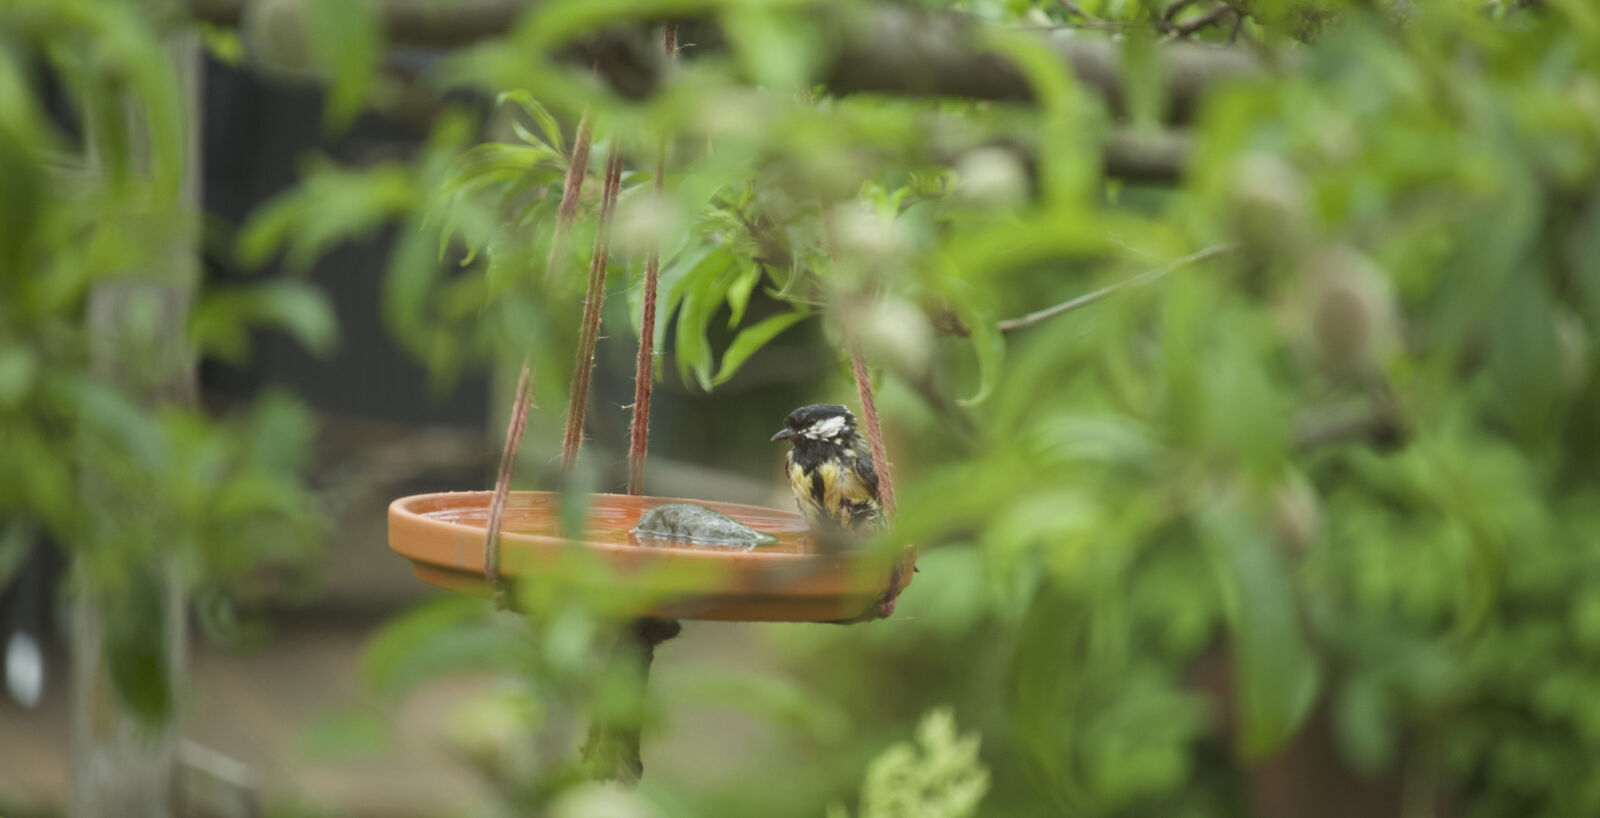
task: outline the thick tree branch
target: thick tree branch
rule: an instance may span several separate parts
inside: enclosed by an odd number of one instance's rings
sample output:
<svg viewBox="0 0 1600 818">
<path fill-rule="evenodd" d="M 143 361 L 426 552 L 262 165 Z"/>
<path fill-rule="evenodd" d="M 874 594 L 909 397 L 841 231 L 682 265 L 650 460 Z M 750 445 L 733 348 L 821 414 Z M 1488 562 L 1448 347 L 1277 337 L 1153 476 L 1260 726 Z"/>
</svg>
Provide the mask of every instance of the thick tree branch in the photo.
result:
<svg viewBox="0 0 1600 818">
<path fill-rule="evenodd" d="M 821 19 L 830 54 L 819 62 L 815 79 L 837 93 L 877 93 L 908 96 L 946 96 L 996 100 L 1030 100 L 1033 92 L 1017 67 L 983 43 L 984 24 L 966 16 L 931 14 L 893 5 L 877 6 L 858 15 L 839 15 L 837 20 Z M 524 0 L 460 0 L 446 5 L 433 0 L 383 0 L 379 14 L 390 43 L 419 46 L 455 46 L 508 33 L 529 3 Z M 1248 53 L 1186 43 L 1166 43 L 1162 50 L 1167 86 L 1167 119 L 1180 122 L 1190 119 L 1206 89 L 1220 80 L 1257 72 L 1258 61 Z M 1124 110 L 1124 89 L 1120 74 L 1120 45 L 1108 40 L 1077 37 L 1052 37 L 1047 41 L 1085 85 L 1104 94 L 1118 113 Z M 187 0 L 192 15 L 213 24 L 236 26 L 263 0 Z M 648 48 L 648 52 L 618 57 L 629 64 L 628 76 L 665 67 L 654 41 L 608 43 L 608 49 Z M 626 90 L 629 94 L 647 93 L 654 80 L 633 78 Z"/>
<path fill-rule="evenodd" d="M 377 6 L 388 41 L 395 44 L 444 47 L 468 44 L 510 31 L 517 19 L 531 4 L 523 0 L 451 0 L 447 3 L 436 0 L 382 0 Z M 190 15 L 197 20 L 225 27 L 237 27 L 252 15 L 265 11 L 270 0 L 186 0 Z M 297 9 L 285 9 L 285 13 L 298 13 Z"/>
<path fill-rule="evenodd" d="M 1143 132 L 1130 129 L 1117 129 L 1108 134 L 1102 143 L 1102 168 L 1106 176 L 1136 183 L 1171 184 L 1180 180 L 1187 167 L 1192 150 L 1192 140 L 1188 135 L 1174 131 Z"/>
<path fill-rule="evenodd" d="M 1231 16 L 1235 19 L 1243 19 L 1231 6 L 1219 5 L 1203 15 L 1193 20 L 1178 25 L 1173 29 L 1176 36 L 1182 38 L 1187 38 L 1206 27 L 1219 24 Z"/>
<path fill-rule="evenodd" d="M 895 7 L 879 8 L 840 36 L 832 59 L 819 79 L 837 93 L 871 92 L 916 96 L 951 96 L 998 100 L 1030 100 L 1033 94 L 1022 73 L 1014 65 L 982 44 L 980 23 L 955 15 L 932 16 Z M 1217 82 L 1254 73 L 1259 69 L 1256 59 L 1245 53 L 1186 43 L 1167 43 L 1162 48 L 1168 101 L 1165 118 L 1178 122 L 1189 121 L 1205 91 Z M 1125 113 L 1119 45 L 1109 40 L 1080 37 L 1055 37 L 1049 43 L 1085 85 L 1104 94 L 1116 113 Z"/>
</svg>

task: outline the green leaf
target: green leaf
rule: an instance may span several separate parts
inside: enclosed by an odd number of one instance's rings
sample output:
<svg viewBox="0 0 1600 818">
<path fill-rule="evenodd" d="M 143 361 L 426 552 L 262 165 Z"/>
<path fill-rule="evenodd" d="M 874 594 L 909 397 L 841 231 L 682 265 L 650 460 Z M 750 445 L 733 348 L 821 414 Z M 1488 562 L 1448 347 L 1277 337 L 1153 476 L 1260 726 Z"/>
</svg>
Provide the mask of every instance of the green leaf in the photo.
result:
<svg viewBox="0 0 1600 818">
<path fill-rule="evenodd" d="M 1600 325 L 1600 193 L 1591 196 L 1581 213 L 1575 217 L 1568 238 L 1568 253 L 1579 295 L 1579 309 L 1592 326 Z"/>
<path fill-rule="evenodd" d="M 1316 659 L 1306 644 L 1300 625 L 1300 613 L 1287 571 L 1269 539 L 1226 499 L 1203 504 L 1197 519 L 1224 591 L 1233 635 L 1234 683 L 1239 719 L 1237 744 L 1241 756 L 1249 762 L 1269 756 L 1296 732 L 1309 713 L 1320 681 Z"/>
<path fill-rule="evenodd" d="M 972 406 L 982 403 L 992 394 L 999 379 L 1005 352 L 1005 339 L 998 326 L 998 321 L 990 314 L 980 313 L 969 308 L 957 307 L 957 313 L 970 331 L 969 338 L 976 357 L 979 383 L 977 391 L 969 398 L 959 399 L 958 403 L 964 406 Z"/>
<path fill-rule="evenodd" d="M 1348 681 L 1335 701 L 1333 712 L 1334 729 L 1344 756 L 1358 771 L 1368 775 L 1374 775 L 1387 768 L 1395 754 L 1395 717 L 1387 689 L 1380 680 L 1369 676 L 1359 676 Z"/>
<path fill-rule="evenodd" d="M 156 417 L 144 412 L 124 395 L 102 383 L 73 375 L 50 379 L 45 382 L 55 394 L 51 396 L 73 409 L 85 432 L 89 432 L 96 443 L 107 443 L 115 447 L 118 456 L 143 468 L 155 470 L 166 456 L 166 445 Z"/>
<path fill-rule="evenodd" d="M 1561 427 L 1556 421 L 1561 389 L 1561 355 L 1551 303 L 1540 279 L 1525 280 L 1519 277 L 1508 280 L 1497 306 L 1497 313 L 1492 324 L 1494 334 L 1488 365 L 1488 379 L 1493 386 L 1492 399 L 1501 416 L 1527 440 L 1559 433 Z"/>
<path fill-rule="evenodd" d="M 325 126 L 328 131 L 341 132 L 347 128 L 364 107 L 367 91 L 375 78 L 385 49 L 382 25 L 372 4 L 358 0 L 315 0 L 301 4 L 305 15 L 305 26 L 321 71 L 329 80 L 325 111 Z"/>
<path fill-rule="evenodd" d="M 426 602 L 386 624 L 368 645 L 362 660 L 362 675 L 367 684 L 384 695 L 401 695 L 418 684 L 433 678 L 469 670 L 504 667 L 515 664 L 521 655 L 515 634 L 495 626 L 486 618 L 487 606 L 484 601 L 470 596 L 448 595 Z"/>
<path fill-rule="evenodd" d="M 84 114 L 93 150 L 107 177 L 113 185 L 125 183 L 130 176 L 130 160 L 131 140 L 126 113 L 118 96 L 98 83 L 91 83 L 84 93 Z"/>
<path fill-rule="evenodd" d="M 723 356 L 720 367 L 711 381 L 712 386 L 721 385 L 733 377 L 748 358 L 785 330 L 810 315 L 803 312 L 789 312 L 771 316 L 742 330 L 728 347 Z"/>
<path fill-rule="evenodd" d="M 0 410 L 11 409 L 21 404 L 29 397 L 38 374 L 39 364 L 38 358 L 28 349 L 18 346 L 0 347 Z"/>
<path fill-rule="evenodd" d="M 245 48 L 243 42 L 236 30 L 201 21 L 196 27 L 201 43 L 207 54 L 222 64 L 232 67 L 240 67 L 245 61 Z"/>
<path fill-rule="evenodd" d="M 776 89 L 793 89 L 803 87 L 819 52 L 815 22 L 803 13 L 764 5 L 748 4 L 733 4 L 722 16 L 723 27 L 744 70 L 759 84 Z"/>
<path fill-rule="evenodd" d="M 980 735 L 958 735 L 953 710 L 947 706 L 927 711 L 918 726 L 915 745 L 905 742 L 891 746 L 869 764 L 861 795 L 861 818 L 964 818 L 975 814 L 990 785 L 989 771 L 978 758 Z"/>
<path fill-rule="evenodd" d="M 4 124 L 0 124 L 0 176 L 7 180 L 0 188 L 0 280 L 8 291 L 26 275 L 35 244 L 42 238 L 37 226 L 46 209 L 48 181 L 40 163 L 30 156 L 28 144 Z M 5 92 L 4 86 L 6 78 L 5 65 L 0 62 L 0 95 Z"/>
<path fill-rule="evenodd" d="M 10 520 L 0 525 L 0 587 L 13 587 L 11 580 L 36 543 L 34 527 L 25 520 Z"/>
<path fill-rule="evenodd" d="M 681 301 L 687 281 L 705 266 L 721 269 L 732 263 L 732 255 L 727 249 L 714 244 L 707 243 L 691 246 L 663 266 L 658 277 L 658 309 L 654 343 L 658 351 L 664 348 L 666 329 L 673 312 Z"/>
<path fill-rule="evenodd" d="M 174 700 L 172 687 L 176 680 L 169 675 L 164 643 L 167 630 L 163 605 L 163 583 L 147 570 L 141 570 L 120 593 L 103 598 L 106 633 L 106 665 L 114 690 L 129 712 L 147 725 L 160 725 L 167 721 L 173 709 Z"/>
<path fill-rule="evenodd" d="M 516 105 L 537 123 L 544 135 L 542 140 L 524 131 L 518 131 L 525 141 L 532 143 L 543 143 L 554 149 L 558 155 L 565 156 L 566 151 L 563 133 L 556 118 L 524 88 L 501 93 L 497 98 L 497 104 L 512 103 Z"/>
<path fill-rule="evenodd" d="M 303 282 L 284 280 L 260 285 L 219 288 L 198 303 L 190 316 L 189 335 L 192 344 L 229 362 L 241 362 L 250 351 L 250 330 L 256 326 L 283 330 L 315 355 L 325 355 L 332 349 L 337 339 L 338 324 L 332 309 L 320 291 Z"/>
<path fill-rule="evenodd" d="M 318 762 L 344 762 L 375 757 L 394 744 L 395 738 L 394 731 L 391 727 L 392 717 L 376 708 L 351 705 L 317 717 L 300 735 L 298 745 L 305 757 Z"/>
<path fill-rule="evenodd" d="M 847 711 L 838 704 L 818 695 L 817 691 L 787 677 L 744 673 L 731 673 L 725 668 L 699 670 L 680 670 L 668 673 L 652 670 L 651 686 L 672 700 L 693 706 L 711 706 L 742 711 L 756 717 L 763 717 L 788 730 L 823 741 L 835 741 L 847 735 L 850 719 Z"/>
<path fill-rule="evenodd" d="M 730 308 L 730 317 L 728 323 L 730 329 L 737 326 L 742 322 L 750 297 L 761 278 L 761 269 L 755 265 L 744 266 L 727 290 L 727 302 Z"/>
<path fill-rule="evenodd" d="M 712 314 L 723 302 L 717 287 L 720 275 L 708 275 L 693 279 L 684 294 L 677 319 L 676 358 L 681 380 L 691 383 L 690 374 L 703 391 L 709 391 L 711 387 L 711 368 L 713 364 L 713 351 L 706 333 Z"/>
<path fill-rule="evenodd" d="M 661 305 L 658 314 L 658 328 L 665 326 L 674 307 L 680 307 L 677 317 L 675 349 L 680 378 L 686 383 L 696 383 L 705 391 L 711 388 L 713 353 L 706 333 L 711 317 L 723 302 L 722 283 L 732 265 L 732 254 L 718 248 L 703 256 L 692 268 L 673 275 L 676 279 L 668 290 L 667 303 Z M 664 271 L 662 285 L 668 276 Z"/>
<path fill-rule="evenodd" d="M 411 212 L 423 195 L 406 167 L 387 163 L 356 169 L 341 168 L 323 162 L 315 163 L 302 184 L 268 201 L 253 212 L 238 237 L 237 251 L 241 263 L 250 267 L 264 266 L 277 251 L 287 250 L 285 264 L 292 270 L 307 270 L 313 261 L 340 242 L 367 235 L 385 223 Z"/>
</svg>

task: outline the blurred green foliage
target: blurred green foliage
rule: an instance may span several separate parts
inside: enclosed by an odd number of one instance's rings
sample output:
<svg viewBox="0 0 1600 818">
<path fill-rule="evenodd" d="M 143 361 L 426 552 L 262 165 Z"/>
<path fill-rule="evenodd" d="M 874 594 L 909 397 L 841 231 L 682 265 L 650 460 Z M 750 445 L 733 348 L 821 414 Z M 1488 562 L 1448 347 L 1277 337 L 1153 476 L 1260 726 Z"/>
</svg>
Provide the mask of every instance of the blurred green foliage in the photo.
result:
<svg viewBox="0 0 1600 818">
<path fill-rule="evenodd" d="M 295 564 L 315 543 L 320 511 L 302 481 L 313 431 L 308 413 L 286 395 L 271 395 L 220 418 L 201 410 L 194 400 L 194 364 L 202 353 L 235 360 L 248 352 L 248 329 L 256 324 L 281 327 L 313 349 L 326 349 L 337 336 L 331 311 L 318 294 L 298 282 L 262 282 L 214 292 L 198 292 L 197 214 L 183 193 L 195 147 L 186 138 L 189 119 L 168 37 L 182 18 L 166 20 L 135 4 L 94 0 L 0 5 L 0 352 L 0 553 L 0 583 L 41 533 L 70 551 L 72 594 L 94 599 L 105 620 L 107 664 L 117 692 L 132 713 L 158 723 L 171 715 L 176 680 L 168 677 L 163 606 L 171 583 L 197 599 L 202 620 L 218 636 L 237 630 L 231 601 L 265 563 Z M 53 113 L 46 76 L 59 81 L 67 114 Z"/>
<path fill-rule="evenodd" d="M 891 621 L 852 629 L 772 627 L 801 693 L 726 695 L 776 705 L 797 694 L 850 726 L 815 734 L 765 764 L 788 768 L 784 797 L 746 780 L 713 793 L 646 778 L 645 797 L 670 814 L 808 815 L 864 785 L 860 814 L 931 814 L 915 792 L 959 766 L 950 815 L 986 791 L 984 815 L 1233 816 L 1263 809 L 1263 765 L 1297 746 L 1321 767 L 1272 767 L 1292 793 L 1328 773 L 1352 791 L 1396 785 L 1408 815 L 1567 816 L 1600 811 L 1592 770 L 1600 760 L 1600 510 L 1595 341 L 1600 297 L 1600 16 L 1585 2 L 1477 2 L 1033 3 L 921 3 L 970 15 L 982 46 L 1021 69 L 1033 103 L 833 95 L 813 83 L 840 33 L 866 28 L 881 5 L 844 3 L 535 4 L 512 31 L 452 55 L 437 80 L 498 95 L 498 135 L 477 144 L 447 115 L 421 159 L 407 167 L 322 168 L 256 222 L 257 247 L 313 255 L 328 237 L 278 225 L 401 219 L 408 235 L 388 285 L 393 327 L 441 372 L 492 349 L 536 351 L 540 406 L 561 408 L 594 201 L 587 196 L 570 256 L 543 270 L 572 125 L 582 113 L 628 156 L 611 287 L 637 322 L 644 251 L 658 242 L 664 259 L 658 337 L 682 382 L 707 390 L 730 381 L 764 344 L 800 321 L 822 321 L 825 360 L 855 337 L 879 372 L 903 509 L 889 541 L 921 544 L 923 569 Z M 515 626 L 494 625 L 454 603 L 396 625 L 372 653 L 382 679 L 510 660 L 521 692 L 498 712 L 537 735 L 553 702 L 582 702 L 607 685 L 591 663 L 608 630 L 586 626 L 581 592 Z M 1170 40 L 1190 38 L 1255 54 L 1260 69 L 1210 90 L 1196 111 L 1187 161 L 1169 184 L 1110 179 L 1100 148 L 1124 131 L 1162 129 Z M 715 23 L 715 43 L 673 66 L 654 94 L 631 99 L 559 61 L 560 45 L 659 11 Z M 1046 45 L 1110 39 L 1120 52 L 1125 93 L 1114 107 Z M 941 703 L 982 734 L 985 778 L 942 714 L 924 723 L 925 767 L 903 746 L 865 763 Z M 1001 321 L 1110 287 L 1094 304 L 1041 320 Z M 685 705 L 686 692 L 663 670 L 656 706 Z M 670 159 L 662 202 L 647 171 L 663 143 Z M 741 331 L 719 351 L 706 333 L 721 318 Z M 848 396 L 844 378 L 817 387 L 819 399 Z M 757 292 L 783 310 L 748 315 Z M 598 188 L 599 147 L 585 189 Z"/>
<path fill-rule="evenodd" d="M 1565 816 L 1600 813 L 1600 484 L 1600 377 L 1600 15 L 1585 0 L 1369 2 L 925 2 L 895 14 L 966 14 L 973 33 L 918 49 L 933 71 L 954 47 L 981 47 L 1021 72 L 1029 102 L 833 94 L 820 79 L 840 37 L 871 29 L 884 5 L 840 2 L 571 2 L 534 3 L 506 34 L 451 53 L 427 78 L 428 88 L 496 100 L 487 136 L 467 111 L 446 107 L 417 157 L 357 168 L 308 161 L 304 183 L 255 215 L 236 247 L 244 261 L 307 264 L 342 239 L 392 223 L 402 228 L 381 302 L 391 330 L 447 385 L 468 361 L 533 351 L 541 411 L 561 412 L 597 201 L 587 194 L 569 250 L 544 270 L 575 122 L 587 115 L 597 136 L 585 190 L 613 144 L 626 156 L 607 321 L 638 320 L 644 256 L 658 245 L 663 259 L 657 344 L 679 381 L 703 391 L 734 382 L 782 332 L 818 323 L 816 357 L 831 362 L 855 339 L 876 369 L 903 508 L 885 543 L 917 542 L 924 566 L 891 621 L 849 628 L 773 626 L 764 630 L 786 673 L 657 667 L 654 696 L 640 702 L 604 663 L 628 603 L 581 563 L 523 591 L 527 618 L 494 616 L 475 600 L 441 600 L 401 619 L 373 644 L 365 667 L 381 706 L 435 673 L 489 669 L 505 682 L 461 713 L 459 747 L 511 805 L 574 812 L 589 797 L 571 757 L 574 709 L 656 725 L 674 709 L 711 700 L 772 718 L 791 740 L 720 786 L 648 778 L 632 806 L 677 815 L 922 814 L 1226 817 L 1265 811 L 1266 784 L 1308 794 L 1328 774 L 1346 791 L 1400 790 L 1406 815 Z M 0 311 L 0 514 L 92 545 L 73 506 L 73 472 L 87 463 L 118 463 L 148 525 L 117 533 L 103 575 L 155 545 L 148 531 L 179 532 L 202 577 L 242 567 L 212 548 L 216 531 L 257 533 L 307 507 L 289 479 L 296 462 L 261 443 L 296 438 L 294 412 L 271 402 L 238 427 L 181 412 L 153 415 L 91 375 L 80 310 L 89 286 L 146 264 L 188 229 L 169 207 L 179 179 L 178 101 L 147 22 L 118 4 L 78 1 L 6 7 L 0 79 Z M 328 127 L 339 128 L 377 91 L 384 30 L 367 4 L 339 2 L 306 14 L 310 67 L 329 77 Z M 693 48 L 648 94 L 622 94 L 570 62 L 567 46 L 677 15 Z M 276 283 L 247 299 L 227 292 L 194 310 L 192 338 L 227 356 L 245 353 L 239 321 L 276 322 L 320 348 L 335 334 L 313 297 Z M 24 60 L 52 59 L 83 99 L 102 167 L 61 183 L 46 155 L 72 154 L 26 91 Z M 1258 69 L 1209 88 L 1190 123 L 1163 123 L 1185 39 L 1252 54 Z M 1118 178 L 1107 144 L 1170 126 L 1186 130 L 1187 158 L 1165 184 Z M 1108 102 L 1098 77 L 1075 75 L 1058 50 L 1104 41 L 1117 52 L 1122 94 Z M 145 107 L 144 134 L 107 110 L 127 91 Z M 1046 318 L 1009 320 L 1111 287 L 1091 304 Z M 536 426 L 525 446 L 548 456 L 559 421 Z M 850 395 L 843 377 L 815 386 L 819 400 Z M 665 195 L 653 194 L 656 155 L 666 150 Z M 352 716 L 351 731 L 374 741 L 371 714 Z"/>
</svg>

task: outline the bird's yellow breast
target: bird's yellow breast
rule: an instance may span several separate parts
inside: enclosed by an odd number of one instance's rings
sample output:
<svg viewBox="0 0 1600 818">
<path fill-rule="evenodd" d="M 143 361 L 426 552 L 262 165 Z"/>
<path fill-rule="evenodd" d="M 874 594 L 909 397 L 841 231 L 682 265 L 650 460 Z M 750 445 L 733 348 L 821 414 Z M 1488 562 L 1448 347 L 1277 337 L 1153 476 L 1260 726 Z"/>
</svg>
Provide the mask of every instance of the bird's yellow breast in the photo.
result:
<svg viewBox="0 0 1600 818">
<path fill-rule="evenodd" d="M 862 521 L 852 510 L 864 506 L 877 508 L 878 499 L 869 485 L 863 481 L 858 470 L 864 464 L 858 463 L 856 454 L 847 450 L 837 459 L 826 459 L 809 471 L 795 461 L 792 452 L 787 460 L 787 476 L 800 509 L 814 527 L 837 527 L 849 530 L 857 528 Z"/>
</svg>

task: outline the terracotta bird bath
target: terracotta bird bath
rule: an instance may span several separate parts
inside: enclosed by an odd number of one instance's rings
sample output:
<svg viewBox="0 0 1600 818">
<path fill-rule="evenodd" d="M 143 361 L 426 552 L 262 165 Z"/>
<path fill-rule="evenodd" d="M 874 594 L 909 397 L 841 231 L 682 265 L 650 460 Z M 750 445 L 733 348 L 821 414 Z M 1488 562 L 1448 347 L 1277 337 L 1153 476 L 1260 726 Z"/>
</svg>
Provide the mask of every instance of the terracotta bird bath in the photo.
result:
<svg viewBox="0 0 1600 818">
<path fill-rule="evenodd" d="M 911 548 L 896 556 L 874 551 L 822 551 L 797 513 L 741 504 L 693 501 L 778 538 L 775 544 L 735 547 L 639 538 L 630 533 L 644 513 L 659 505 L 686 501 L 674 498 L 604 494 L 588 495 L 587 520 L 580 540 L 560 535 L 559 494 L 548 492 L 511 492 L 507 502 L 501 538 L 502 572 L 510 582 L 558 567 L 565 558 L 587 555 L 604 567 L 614 603 L 635 617 L 735 621 L 830 622 L 871 617 L 875 604 L 894 596 L 910 582 L 915 555 Z M 484 540 L 492 491 L 423 494 L 400 498 L 388 507 L 390 548 L 411 561 L 415 573 L 423 581 L 439 587 L 488 597 L 492 591 L 484 575 Z"/>
</svg>

